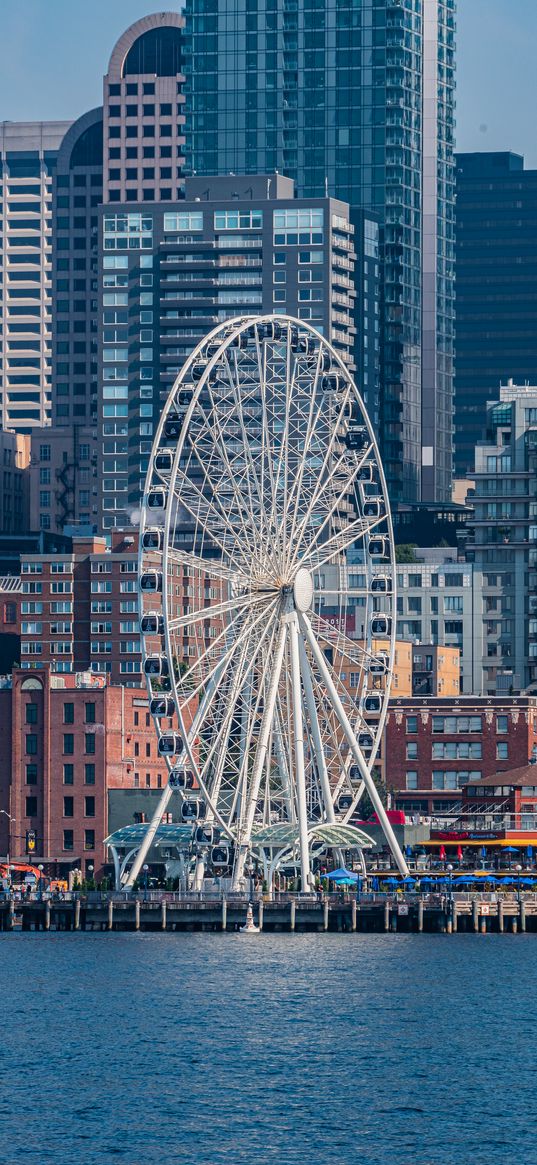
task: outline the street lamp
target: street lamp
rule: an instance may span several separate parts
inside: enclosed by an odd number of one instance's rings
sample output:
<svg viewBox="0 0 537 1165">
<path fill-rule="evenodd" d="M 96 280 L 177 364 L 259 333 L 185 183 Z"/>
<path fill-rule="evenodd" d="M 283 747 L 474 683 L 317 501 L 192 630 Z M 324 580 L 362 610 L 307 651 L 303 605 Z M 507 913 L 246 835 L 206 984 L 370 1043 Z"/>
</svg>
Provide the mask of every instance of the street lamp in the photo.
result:
<svg viewBox="0 0 537 1165">
<path fill-rule="evenodd" d="M 10 834 L 11 824 L 16 822 L 16 820 L 8 811 L 4 809 L 0 809 L 0 814 L 3 814 L 7 816 L 10 822 L 10 826 L 8 832 L 7 859 L 7 876 L 9 885 L 9 889 L 11 887 L 10 870 Z"/>
<path fill-rule="evenodd" d="M 446 866 L 448 874 L 449 880 L 449 887 L 448 891 L 449 899 L 449 913 L 450 919 L 453 919 L 453 888 L 452 883 L 453 865 L 450 863 Z"/>
<path fill-rule="evenodd" d="M 43 892 L 43 864 L 38 864 L 39 878 L 39 898 L 42 902 Z"/>
<path fill-rule="evenodd" d="M 519 863 L 515 866 L 515 870 L 517 875 L 517 896 L 519 905 L 521 901 L 521 889 L 520 878 L 522 867 Z"/>
<path fill-rule="evenodd" d="M 148 877 L 149 867 L 147 863 L 144 863 L 143 867 L 142 867 L 144 875 L 144 901 L 147 901 Z"/>
<path fill-rule="evenodd" d="M 94 866 L 91 862 L 87 866 L 88 881 L 91 882 L 93 881 Z"/>
</svg>

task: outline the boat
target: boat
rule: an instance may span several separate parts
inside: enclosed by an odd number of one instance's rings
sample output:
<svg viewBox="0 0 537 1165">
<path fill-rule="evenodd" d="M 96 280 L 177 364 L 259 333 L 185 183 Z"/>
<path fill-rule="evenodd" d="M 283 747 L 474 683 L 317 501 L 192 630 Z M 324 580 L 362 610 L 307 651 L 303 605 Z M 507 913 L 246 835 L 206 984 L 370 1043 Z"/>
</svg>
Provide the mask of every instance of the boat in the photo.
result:
<svg viewBox="0 0 537 1165">
<path fill-rule="evenodd" d="M 255 934 L 260 933 L 260 928 L 254 924 L 253 909 L 251 901 L 248 905 L 245 925 L 239 928 L 240 933 Z"/>
</svg>

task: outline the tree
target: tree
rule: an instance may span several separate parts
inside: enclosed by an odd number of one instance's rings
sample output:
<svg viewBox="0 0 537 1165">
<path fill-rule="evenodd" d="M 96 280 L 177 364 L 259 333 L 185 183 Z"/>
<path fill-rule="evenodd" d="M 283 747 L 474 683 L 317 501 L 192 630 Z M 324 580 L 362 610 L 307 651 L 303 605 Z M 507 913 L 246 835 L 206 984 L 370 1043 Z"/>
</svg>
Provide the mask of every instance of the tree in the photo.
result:
<svg viewBox="0 0 537 1165">
<path fill-rule="evenodd" d="M 405 564 L 416 563 L 417 559 L 415 554 L 416 544 L 400 544 L 395 546 L 395 558 L 397 563 Z"/>
</svg>

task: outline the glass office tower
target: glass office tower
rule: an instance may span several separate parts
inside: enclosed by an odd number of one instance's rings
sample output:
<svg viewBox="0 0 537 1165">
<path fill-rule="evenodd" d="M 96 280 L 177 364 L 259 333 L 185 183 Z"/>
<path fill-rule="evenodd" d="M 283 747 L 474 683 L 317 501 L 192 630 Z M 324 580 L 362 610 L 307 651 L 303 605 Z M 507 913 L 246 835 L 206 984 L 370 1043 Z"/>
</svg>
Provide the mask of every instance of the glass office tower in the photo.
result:
<svg viewBox="0 0 537 1165">
<path fill-rule="evenodd" d="M 187 0 L 185 10 L 186 172 L 212 174 L 282 172 L 295 180 L 299 197 L 330 195 L 346 200 L 353 207 L 378 213 L 381 223 L 381 254 L 384 303 L 380 338 L 382 366 L 380 433 L 393 500 L 445 500 L 450 497 L 452 464 L 453 298 L 453 129 L 455 0 L 313 0 Z"/>
</svg>

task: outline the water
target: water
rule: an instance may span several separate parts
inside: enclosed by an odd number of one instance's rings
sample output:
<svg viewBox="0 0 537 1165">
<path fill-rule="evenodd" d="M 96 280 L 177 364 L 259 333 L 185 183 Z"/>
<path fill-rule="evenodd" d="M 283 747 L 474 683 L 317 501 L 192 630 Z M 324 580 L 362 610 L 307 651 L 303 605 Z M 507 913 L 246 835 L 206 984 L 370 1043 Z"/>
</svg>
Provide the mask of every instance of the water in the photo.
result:
<svg viewBox="0 0 537 1165">
<path fill-rule="evenodd" d="M 497 1165 L 535 1165 L 537 1158 L 534 1052 L 537 1032 L 533 999 L 537 936 L 346 935 L 62 934 L 0 935 L 3 988 L 0 1045 L 0 1165 L 229 1165 Z"/>
</svg>

